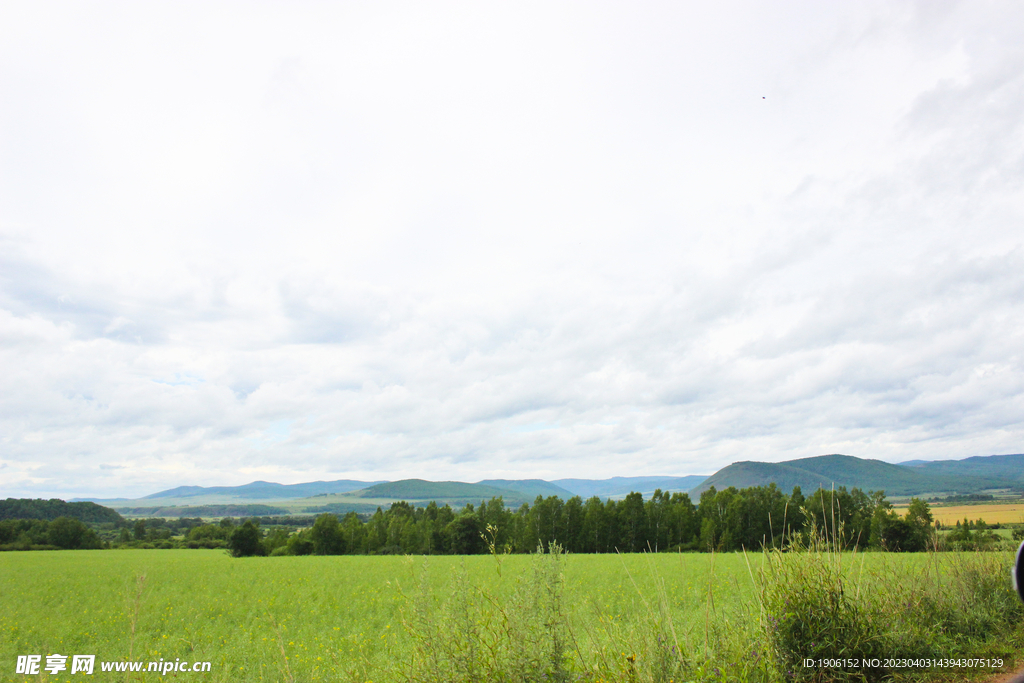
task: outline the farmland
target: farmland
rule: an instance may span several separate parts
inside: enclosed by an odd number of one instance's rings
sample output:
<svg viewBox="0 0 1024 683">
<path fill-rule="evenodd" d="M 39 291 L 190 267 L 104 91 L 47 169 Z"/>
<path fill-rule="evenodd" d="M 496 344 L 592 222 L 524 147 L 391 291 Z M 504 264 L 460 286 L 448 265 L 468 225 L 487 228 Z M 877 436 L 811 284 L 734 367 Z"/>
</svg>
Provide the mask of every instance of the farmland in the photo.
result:
<svg viewBox="0 0 1024 683">
<path fill-rule="evenodd" d="M 1002 503 L 944 506 L 936 506 L 931 508 L 933 518 L 947 526 L 951 526 L 968 517 L 972 522 L 980 518 L 988 524 L 1019 524 L 1024 523 L 1024 502 L 1018 501 L 1013 503 Z"/>
<path fill-rule="evenodd" d="M 890 598 L 922 623 L 885 620 L 890 646 L 954 658 L 997 652 L 1023 614 L 1006 581 L 1009 554 L 845 554 L 815 562 L 813 553 L 754 555 L 737 554 L 529 555 L 412 558 L 399 556 L 283 557 L 234 559 L 219 551 L 125 551 L 5 552 L 0 559 L 0 660 L 9 672 L 18 654 L 96 654 L 98 660 L 210 660 L 213 669 L 202 681 L 323 681 L 459 680 L 459 672 L 516 671 L 541 666 L 607 680 L 666 680 L 685 672 L 687 679 L 774 678 L 770 653 L 786 655 L 780 626 L 766 634 L 761 604 L 770 615 L 772 600 L 793 597 L 778 590 L 805 580 L 845 581 L 848 593 L 864 597 L 863 613 L 891 614 Z M 924 599 L 934 588 L 934 576 L 946 587 L 941 599 L 966 600 L 977 617 L 960 636 L 952 630 L 941 636 L 924 622 L 937 607 Z M 963 576 L 990 577 L 990 583 L 953 590 Z M 969 590 L 985 590 L 985 606 Z M 964 611 L 952 603 L 949 615 Z M 553 664 L 549 649 L 562 659 Z"/>
</svg>

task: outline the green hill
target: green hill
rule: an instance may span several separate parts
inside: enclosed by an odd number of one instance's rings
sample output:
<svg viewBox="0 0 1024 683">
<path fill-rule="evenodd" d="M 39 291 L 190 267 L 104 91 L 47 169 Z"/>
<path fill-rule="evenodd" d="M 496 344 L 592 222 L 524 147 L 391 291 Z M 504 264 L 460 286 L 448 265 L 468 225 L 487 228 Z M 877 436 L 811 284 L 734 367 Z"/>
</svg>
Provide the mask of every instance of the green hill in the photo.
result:
<svg viewBox="0 0 1024 683">
<path fill-rule="evenodd" d="M 122 516 L 112 509 L 90 502 L 68 502 L 58 499 L 18 499 L 8 498 L 0 502 L 0 520 L 15 519 L 26 519 L 51 520 L 61 517 L 67 517 L 74 518 L 87 523 L 119 523 L 124 522 Z"/>
<path fill-rule="evenodd" d="M 477 482 L 477 484 L 496 488 L 509 490 L 527 497 L 532 502 L 538 496 L 548 497 L 554 495 L 566 500 L 573 497 L 574 493 L 553 483 L 537 479 L 517 480 L 494 479 Z"/>
<path fill-rule="evenodd" d="M 354 492 L 353 496 L 363 498 L 416 501 L 426 501 L 433 500 L 439 503 L 452 500 L 487 500 L 493 497 L 503 497 L 507 500 L 516 492 L 508 488 L 451 481 L 435 482 L 418 479 L 407 479 L 379 484 Z M 522 500 L 527 497 L 520 493 L 515 499 Z"/>
<path fill-rule="evenodd" d="M 970 493 L 988 489 L 1008 487 L 1009 483 L 1006 479 L 980 475 L 980 470 L 968 468 L 958 473 L 947 473 L 940 470 L 934 471 L 922 466 L 895 465 L 876 460 L 862 459 L 847 455 L 834 454 L 774 463 L 744 461 L 731 464 L 712 475 L 692 491 L 696 496 L 714 485 L 719 490 L 732 486 L 739 488 L 766 485 L 773 482 L 785 492 L 798 485 L 806 494 L 820 487 L 843 486 L 850 488 L 856 487 L 866 491 L 883 489 L 889 496 L 908 496 L 942 492 L 955 493 Z"/>
</svg>

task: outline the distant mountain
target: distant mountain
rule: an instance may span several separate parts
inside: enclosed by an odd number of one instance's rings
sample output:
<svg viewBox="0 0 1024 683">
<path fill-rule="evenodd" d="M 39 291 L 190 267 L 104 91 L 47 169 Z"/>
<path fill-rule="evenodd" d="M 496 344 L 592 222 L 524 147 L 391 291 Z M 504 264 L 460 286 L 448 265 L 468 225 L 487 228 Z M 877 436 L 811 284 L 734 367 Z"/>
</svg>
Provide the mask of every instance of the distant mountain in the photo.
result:
<svg viewBox="0 0 1024 683">
<path fill-rule="evenodd" d="M 929 473 L 956 475 L 979 476 L 1004 481 L 1007 486 L 1024 484 L 1024 454 L 1011 454 L 1009 455 L 975 456 L 959 460 L 932 461 L 923 463 L 920 467 Z"/>
<path fill-rule="evenodd" d="M 255 481 L 245 485 L 209 487 L 195 486 L 183 486 L 159 492 L 146 496 L 140 500 L 167 498 L 188 498 L 206 496 L 225 496 L 255 500 L 283 500 L 307 497 L 328 493 L 344 493 L 358 490 L 385 482 L 377 481 L 338 480 L 329 482 L 321 481 L 288 485 L 262 481 Z"/>
<path fill-rule="evenodd" d="M 160 510 L 163 517 L 168 509 L 177 508 L 174 514 L 185 514 L 197 506 L 250 505 L 258 503 L 270 503 L 311 512 L 376 509 L 380 501 L 405 501 L 422 505 L 432 500 L 442 505 L 447 503 L 457 507 L 501 496 L 509 507 L 534 502 L 537 497 L 557 496 L 565 501 L 576 495 L 586 498 L 596 495 L 603 498 L 624 496 L 635 491 L 648 495 L 658 488 L 667 491 L 686 491 L 702 481 L 704 476 L 683 477 L 617 477 L 605 480 L 568 479 L 551 482 L 538 479 L 513 480 L 493 479 L 472 483 L 448 481 L 435 482 L 418 479 L 366 482 L 354 480 L 321 481 L 288 485 L 262 481 L 256 481 L 240 486 L 182 486 L 154 493 L 138 499 L 84 499 L 140 514 L 146 509 Z"/>
<path fill-rule="evenodd" d="M 557 496 L 565 500 L 571 498 L 574 494 L 570 491 L 553 483 L 538 479 L 519 480 L 493 479 L 477 482 L 477 484 L 516 492 L 528 497 L 531 502 L 539 495 L 544 497 Z"/>
<path fill-rule="evenodd" d="M 833 454 L 774 463 L 755 462 L 747 461 L 734 463 L 718 471 L 694 489 L 693 494 L 698 495 L 712 486 L 720 490 L 732 486 L 739 488 L 767 485 L 774 482 L 778 487 L 787 492 L 798 485 L 806 494 L 820 487 L 843 486 L 865 490 L 884 490 L 889 496 L 902 496 L 941 492 L 966 493 L 995 488 L 1005 488 L 1013 485 L 1013 481 L 1001 475 L 1009 465 L 1004 463 L 1003 470 L 993 466 L 986 470 L 982 467 L 946 471 L 931 467 L 937 463 L 908 466 L 838 454 Z M 992 456 L 1007 458 L 1024 456 Z M 1019 469 L 1015 474 L 1020 477 Z"/>
<path fill-rule="evenodd" d="M 365 498 L 416 501 L 464 499 L 485 500 L 495 497 L 508 498 L 513 491 L 508 488 L 451 481 L 436 482 L 419 479 L 408 479 L 398 481 L 381 483 L 355 492 L 354 497 Z"/>
<path fill-rule="evenodd" d="M 609 497 L 623 496 L 632 492 L 651 493 L 658 489 L 665 491 L 688 491 L 702 483 L 707 477 L 702 475 L 692 475 L 680 477 L 652 476 L 636 477 L 618 477 L 602 480 L 576 479 L 559 479 L 552 482 L 566 490 L 585 499 L 595 496 L 604 498 Z"/>
</svg>

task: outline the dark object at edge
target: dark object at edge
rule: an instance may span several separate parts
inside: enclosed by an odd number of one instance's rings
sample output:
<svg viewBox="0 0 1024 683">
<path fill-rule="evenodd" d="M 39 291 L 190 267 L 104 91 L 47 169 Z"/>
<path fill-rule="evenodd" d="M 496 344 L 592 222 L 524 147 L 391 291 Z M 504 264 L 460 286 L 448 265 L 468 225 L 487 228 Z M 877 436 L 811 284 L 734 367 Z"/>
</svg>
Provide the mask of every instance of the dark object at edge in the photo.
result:
<svg viewBox="0 0 1024 683">
<path fill-rule="evenodd" d="M 1022 601 L 1024 601 L 1024 542 L 1018 549 L 1016 555 L 1016 559 L 1014 568 L 1013 579 L 1014 586 Z"/>
</svg>

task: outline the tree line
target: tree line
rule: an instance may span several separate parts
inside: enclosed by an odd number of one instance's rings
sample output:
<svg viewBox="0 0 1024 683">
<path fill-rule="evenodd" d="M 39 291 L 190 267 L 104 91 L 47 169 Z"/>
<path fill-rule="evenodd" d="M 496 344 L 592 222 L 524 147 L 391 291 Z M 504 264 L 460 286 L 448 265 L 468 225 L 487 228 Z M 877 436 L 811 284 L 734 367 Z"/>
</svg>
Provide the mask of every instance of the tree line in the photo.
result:
<svg viewBox="0 0 1024 683">
<path fill-rule="evenodd" d="M 493 548 L 500 552 L 531 552 L 555 542 L 572 553 L 687 551 L 730 551 L 775 546 L 806 536 L 813 527 L 822 539 L 845 548 L 874 547 L 897 551 L 919 551 L 928 548 L 934 529 L 928 502 L 913 498 L 906 517 L 898 515 L 881 491 L 866 493 L 856 488 L 819 489 L 807 498 L 797 486 L 788 494 L 771 484 L 747 488 L 707 489 L 695 504 L 687 493 L 655 491 L 647 501 L 636 491 L 619 500 L 537 497 L 533 504 L 510 509 L 500 497 L 458 510 L 432 502 L 423 508 L 399 501 L 365 519 L 352 511 L 340 518 L 334 514 L 319 514 L 311 528 L 289 533 L 279 529 L 266 535 L 254 519 L 231 530 L 228 545 L 234 555 L 439 554 L 481 554 Z"/>
<path fill-rule="evenodd" d="M 26 519 L 6 519 L 0 522 L 0 550 L 90 549 L 97 549 L 104 546 L 96 532 L 81 520 L 69 517 L 59 517 L 52 520 Z"/>
</svg>

